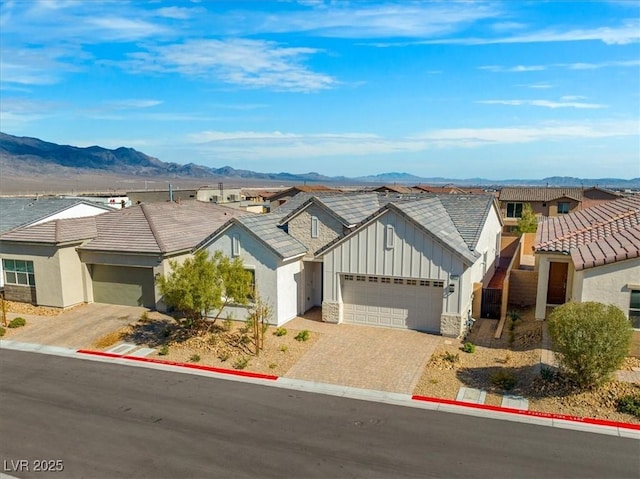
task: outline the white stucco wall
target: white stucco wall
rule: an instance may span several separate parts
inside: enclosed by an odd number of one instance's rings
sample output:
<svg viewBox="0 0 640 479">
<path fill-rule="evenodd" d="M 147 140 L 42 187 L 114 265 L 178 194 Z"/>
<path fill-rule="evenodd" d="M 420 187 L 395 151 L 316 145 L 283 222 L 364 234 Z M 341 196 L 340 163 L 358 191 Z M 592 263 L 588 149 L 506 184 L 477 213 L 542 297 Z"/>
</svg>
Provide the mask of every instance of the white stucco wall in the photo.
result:
<svg viewBox="0 0 640 479">
<path fill-rule="evenodd" d="M 538 281 L 536 299 L 535 318 L 541 320 L 546 319 L 547 298 L 550 264 L 553 262 L 561 262 L 568 263 L 567 279 L 565 301 L 565 303 L 574 299 L 573 284 L 575 270 L 570 256 L 561 254 L 544 254 L 538 253 L 536 256 L 536 268 L 538 271 Z"/>
<path fill-rule="evenodd" d="M 240 257 L 247 269 L 254 269 L 256 290 L 264 302 L 269 304 L 274 309 L 274 316 L 270 322 L 279 323 L 286 320 L 279 317 L 278 289 L 278 277 L 277 272 L 279 261 L 275 253 L 245 229 L 237 225 L 233 225 L 206 246 L 206 250 L 211 254 L 218 250 L 230 258 L 232 250 L 231 245 L 233 236 L 238 234 L 240 246 Z M 243 320 L 247 318 L 249 307 L 232 307 L 227 308 L 223 316 L 227 318 L 227 314 L 232 314 L 234 319 Z M 288 292 L 295 299 L 298 291 L 293 290 Z"/>
<path fill-rule="evenodd" d="M 593 301 L 616 305 L 628 315 L 630 300 L 630 290 L 627 285 L 632 284 L 640 284 L 640 257 L 610 264 L 578 271 L 574 273 L 573 290 L 573 300 L 582 302 Z"/>
<path fill-rule="evenodd" d="M 276 271 L 277 279 L 277 296 L 276 317 L 277 325 L 281 325 L 297 316 L 299 308 L 298 301 L 299 296 L 298 292 L 303 286 L 301 266 L 302 261 L 298 259 L 281 265 Z"/>
<path fill-rule="evenodd" d="M 32 223 L 29 225 L 35 225 L 58 219 L 78 218 L 98 215 L 109 212 L 103 208 L 86 204 L 77 204 L 65 210 Z"/>
</svg>

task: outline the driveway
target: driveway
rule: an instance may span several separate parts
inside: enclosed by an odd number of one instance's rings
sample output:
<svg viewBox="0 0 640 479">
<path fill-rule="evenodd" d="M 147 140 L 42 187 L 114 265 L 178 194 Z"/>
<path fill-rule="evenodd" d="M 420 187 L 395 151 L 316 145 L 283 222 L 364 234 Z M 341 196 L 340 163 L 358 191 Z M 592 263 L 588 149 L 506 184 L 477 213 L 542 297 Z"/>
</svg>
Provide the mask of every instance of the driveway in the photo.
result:
<svg viewBox="0 0 640 479">
<path fill-rule="evenodd" d="M 138 320 L 143 312 L 149 310 L 145 308 L 103 304 L 97 303 L 83 305 L 62 313 L 54 317 L 39 316 L 11 313 L 6 314 L 9 320 L 19 316 L 24 317 L 27 321 L 27 326 L 13 330 L 8 328 L 8 332 L 3 339 L 22 342 L 57 346 L 75 349 L 88 347 L 98 339 L 127 325 Z"/>
<path fill-rule="evenodd" d="M 321 337 L 312 347 L 283 377 L 376 390 L 411 394 L 421 376 L 423 368 L 443 338 L 439 336 L 414 331 L 346 324 L 329 324 L 302 318 L 297 318 L 286 324 L 287 328 L 296 329 L 306 329 L 322 333 Z"/>
</svg>

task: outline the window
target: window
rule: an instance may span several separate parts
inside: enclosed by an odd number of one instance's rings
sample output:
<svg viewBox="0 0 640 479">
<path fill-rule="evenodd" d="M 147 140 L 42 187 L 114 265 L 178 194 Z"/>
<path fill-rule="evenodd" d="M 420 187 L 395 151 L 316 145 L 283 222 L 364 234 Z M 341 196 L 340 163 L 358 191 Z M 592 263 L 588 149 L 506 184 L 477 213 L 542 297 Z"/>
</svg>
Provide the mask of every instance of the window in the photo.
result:
<svg viewBox="0 0 640 479">
<path fill-rule="evenodd" d="M 366 276 L 357 275 L 356 277 L 356 281 L 360 281 L 362 282 L 366 281 Z"/>
<path fill-rule="evenodd" d="M 567 214 L 571 211 L 569 211 L 569 206 L 570 206 L 568 202 L 558 202 L 557 209 L 558 214 Z"/>
<path fill-rule="evenodd" d="M 507 203 L 507 217 L 510 218 L 518 218 L 522 217 L 523 203 Z"/>
<path fill-rule="evenodd" d="M 430 281 L 426 280 L 420 280 L 420 286 L 428 286 L 426 287 L 430 286 Z"/>
<path fill-rule="evenodd" d="M 317 217 L 313 216 L 311 218 L 311 237 L 314 238 L 318 238 L 319 221 Z"/>
<path fill-rule="evenodd" d="M 394 278 L 393 281 L 394 284 L 402 284 L 404 283 L 403 279 L 399 278 Z"/>
<path fill-rule="evenodd" d="M 432 285 L 434 286 L 432 287 L 444 287 L 444 282 L 442 281 L 433 281 Z"/>
<path fill-rule="evenodd" d="M 381 279 L 381 283 L 388 284 L 390 284 L 390 278 L 386 277 L 382 277 Z"/>
<path fill-rule="evenodd" d="M 630 301 L 629 314 L 629 318 L 632 323 L 632 327 L 635 329 L 640 329 L 640 290 L 631 290 Z"/>
<path fill-rule="evenodd" d="M 417 284 L 417 280 L 406 280 L 406 284 L 409 285 L 411 285 L 416 286 Z"/>
<path fill-rule="evenodd" d="M 255 299 L 256 295 L 255 269 L 246 269 L 244 270 L 250 274 L 250 294 L 249 299 L 253 301 Z"/>
<path fill-rule="evenodd" d="M 348 275 L 344 275 L 344 279 L 347 280 L 353 281 L 354 280 L 354 276 L 352 275 L 346 274 Z"/>
<path fill-rule="evenodd" d="M 3 267 L 5 274 L 5 280 L 6 284 L 30 286 L 35 286 L 35 278 L 33 265 L 32 261 L 17 260 L 3 259 Z"/>
<path fill-rule="evenodd" d="M 231 249 L 232 257 L 235 257 L 240 256 L 240 239 L 238 234 L 234 234 L 232 237 L 232 242 Z"/>
<path fill-rule="evenodd" d="M 377 283 L 378 281 L 378 277 L 372 276 L 368 278 L 368 281 L 373 283 Z"/>
<path fill-rule="evenodd" d="M 394 232 L 394 226 L 390 225 L 386 225 L 385 230 L 385 245 L 387 249 L 392 249 L 394 246 L 395 235 Z"/>
</svg>

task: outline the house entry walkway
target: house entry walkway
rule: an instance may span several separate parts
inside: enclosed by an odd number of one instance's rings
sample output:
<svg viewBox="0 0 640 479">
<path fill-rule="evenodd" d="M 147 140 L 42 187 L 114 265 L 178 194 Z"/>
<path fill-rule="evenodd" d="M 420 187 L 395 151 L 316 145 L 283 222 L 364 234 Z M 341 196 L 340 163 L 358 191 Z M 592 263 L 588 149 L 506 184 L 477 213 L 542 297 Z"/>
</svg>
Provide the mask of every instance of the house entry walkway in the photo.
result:
<svg viewBox="0 0 640 479">
<path fill-rule="evenodd" d="M 330 324 L 303 318 L 296 318 L 285 325 L 287 328 L 319 332 L 323 335 L 312 347 L 284 376 L 288 378 L 333 384 L 366 389 L 412 394 L 426 363 L 442 340 L 441 336 L 406 330 L 347 324 Z"/>
</svg>

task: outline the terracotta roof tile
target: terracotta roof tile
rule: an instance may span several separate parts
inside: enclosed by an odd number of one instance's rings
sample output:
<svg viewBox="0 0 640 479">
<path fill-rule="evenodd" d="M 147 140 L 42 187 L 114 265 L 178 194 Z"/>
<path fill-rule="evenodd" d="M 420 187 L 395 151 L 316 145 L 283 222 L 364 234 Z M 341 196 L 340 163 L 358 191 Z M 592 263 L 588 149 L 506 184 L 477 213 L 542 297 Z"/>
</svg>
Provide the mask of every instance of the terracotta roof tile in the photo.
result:
<svg viewBox="0 0 640 479">
<path fill-rule="evenodd" d="M 544 219 L 539 225 L 534 250 L 539 253 L 548 252 L 570 254 L 577 270 L 603 265 L 640 256 L 640 195 L 634 196 L 606 202 L 596 206 L 558 217 Z"/>
</svg>

